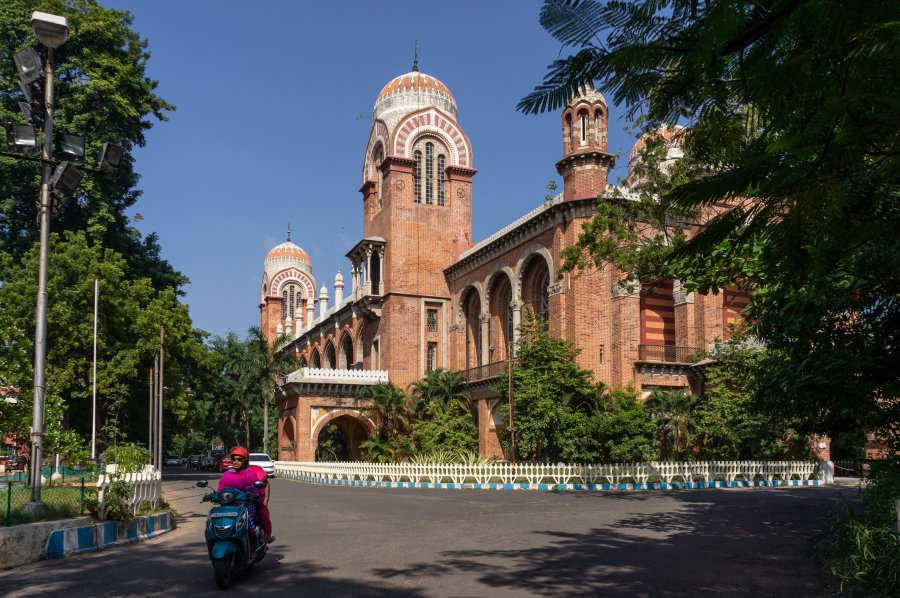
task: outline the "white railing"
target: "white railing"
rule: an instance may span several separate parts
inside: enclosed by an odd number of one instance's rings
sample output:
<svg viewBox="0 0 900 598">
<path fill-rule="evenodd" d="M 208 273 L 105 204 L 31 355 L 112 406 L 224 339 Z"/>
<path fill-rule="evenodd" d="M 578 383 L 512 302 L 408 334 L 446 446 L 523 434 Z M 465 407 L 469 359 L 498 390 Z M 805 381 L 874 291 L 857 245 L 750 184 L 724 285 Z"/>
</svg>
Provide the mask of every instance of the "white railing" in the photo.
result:
<svg viewBox="0 0 900 598">
<path fill-rule="evenodd" d="M 306 382 L 313 383 L 317 382 L 328 383 L 363 384 L 371 385 L 388 382 L 388 372 L 384 370 L 333 369 L 321 368 L 312 368 L 304 367 L 289 374 L 285 380 L 289 383 L 294 382 L 301 383 Z"/>
<path fill-rule="evenodd" d="M 818 473 L 818 464 L 811 461 L 726 461 L 704 462 L 656 462 L 621 464 L 586 464 L 494 463 L 479 465 L 348 462 L 299 462 L 277 461 L 275 465 L 276 472 L 283 476 L 322 480 L 355 481 L 473 484 L 609 484 L 634 483 L 643 485 L 649 482 L 705 482 L 724 481 L 729 485 L 737 481 L 764 481 L 771 485 L 774 481 L 811 480 Z"/>
<path fill-rule="evenodd" d="M 122 501 L 135 515 L 139 506 L 145 502 L 149 502 L 154 509 L 158 505 L 162 492 L 161 472 L 151 466 L 146 466 L 143 472 L 123 473 L 118 473 L 115 464 L 106 465 L 106 471 L 100 475 L 97 482 L 98 496 L 98 502 L 100 506 L 100 520 L 105 520 L 109 505 L 105 495 L 110 484 L 115 481 L 123 481 L 133 486 L 134 490 L 131 499 Z"/>
</svg>

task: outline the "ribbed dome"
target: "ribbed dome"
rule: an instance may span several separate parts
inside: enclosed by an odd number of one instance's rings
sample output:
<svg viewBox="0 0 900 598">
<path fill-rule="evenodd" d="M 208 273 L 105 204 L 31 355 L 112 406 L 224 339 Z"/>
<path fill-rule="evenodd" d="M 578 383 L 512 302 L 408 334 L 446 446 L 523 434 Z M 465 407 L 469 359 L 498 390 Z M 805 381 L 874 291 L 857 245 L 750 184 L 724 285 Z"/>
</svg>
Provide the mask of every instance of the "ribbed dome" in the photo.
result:
<svg viewBox="0 0 900 598">
<path fill-rule="evenodd" d="M 375 118 L 381 118 L 385 112 L 402 109 L 405 113 L 428 106 L 435 106 L 451 114 L 456 118 L 458 114 L 455 100 L 449 89 L 439 80 L 432 76 L 414 70 L 394 78 L 381 90 L 375 102 L 374 111 Z"/>
<path fill-rule="evenodd" d="M 273 273 L 292 266 L 297 267 L 306 272 L 311 273 L 311 264 L 309 255 L 299 246 L 288 240 L 278 245 L 269 251 L 265 259 L 264 265 L 266 272 Z"/>
</svg>

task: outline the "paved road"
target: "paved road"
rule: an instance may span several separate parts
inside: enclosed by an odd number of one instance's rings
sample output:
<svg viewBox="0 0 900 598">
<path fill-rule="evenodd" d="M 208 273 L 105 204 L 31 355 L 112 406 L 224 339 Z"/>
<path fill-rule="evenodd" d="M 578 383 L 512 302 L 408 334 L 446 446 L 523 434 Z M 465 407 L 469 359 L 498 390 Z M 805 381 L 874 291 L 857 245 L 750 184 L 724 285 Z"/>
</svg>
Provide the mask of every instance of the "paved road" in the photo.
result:
<svg viewBox="0 0 900 598">
<path fill-rule="evenodd" d="M 278 539 L 268 556 L 226 593 L 296 596 L 569 596 L 576 594 L 647 596 L 681 596 L 686 595 L 825 596 L 812 553 L 813 544 L 828 530 L 829 516 L 843 500 L 855 500 L 855 490 L 844 488 L 751 489 L 581 493 L 344 488 L 316 486 L 276 478 L 270 505 Z M 189 469 L 166 470 L 165 488 L 169 502 L 179 511 L 179 529 L 138 545 L 0 572 L 0 594 L 7 596 L 222 596 L 216 588 L 201 536 L 208 505 L 198 502 L 202 491 L 192 485 L 201 476 Z"/>
</svg>

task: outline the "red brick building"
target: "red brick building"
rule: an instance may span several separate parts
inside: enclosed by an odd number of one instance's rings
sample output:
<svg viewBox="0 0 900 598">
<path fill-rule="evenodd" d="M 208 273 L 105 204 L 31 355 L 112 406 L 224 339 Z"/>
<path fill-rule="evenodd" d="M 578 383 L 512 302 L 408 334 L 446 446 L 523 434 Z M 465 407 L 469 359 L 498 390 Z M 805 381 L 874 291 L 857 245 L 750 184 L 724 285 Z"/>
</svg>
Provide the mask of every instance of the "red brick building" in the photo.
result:
<svg viewBox="0 0 900 598">
<path fill-rule="evenodd" d="M 608 106 L 600 93 L 587 89 L 562 111 L 562 156 L 556 166 L 564 181 L 562 192 L 478 243 L 471 239 L 473 166 L 471 144 L 457 118 L 456 100 L 442 82 L 414 69 L 390 81 L 376 98 L 371 132 L 365 151 L 361 180 L 363 237 L 347 254 L 350 263 L 347 293 L 342 273 L 335 276 L 333 302 L 324 284 L 317 294 L 308 254 L 288 240 L 267 255 L 260 297 L 261 325 L 270 338 L 284 332 L 295 339 L 288 349 L 296 355 L 299 368 L 280 389 L 278 459 L 313 461 L 320 432 L 332 422 L 343 432 L 351 459 L 374 428 L 352 401 L 362 386 L 387 380 L 404 389 L 430 369 L 442 368 L 465 371 L 478 409 L 480 452 L 500 456 L 496 428 L 505 424 L 498 415 L 498 398 L 490 387 L 515 347 L 518 325 L 526 307 L 548 319 L 551 329 L 580 348 L 579 365 L 594 371 L 594 379 L 616 386 L 632 383 L 637 388 L 696 388 L 700 380 L 688 357 L 727 333 L 727 325 L 739 312 L 743 299 L 727 292 L 703 297 L 686 292 L 677 281 L 661 281 L 651 289 L 620 285 L 621 274 L 610 269 L 557 276 L 561 250 L 576 241 L 583 222 L 592 217 L 598 198 L 610 193 L 607 177 L 614 159 L 607 151 Z"/>
</svg>

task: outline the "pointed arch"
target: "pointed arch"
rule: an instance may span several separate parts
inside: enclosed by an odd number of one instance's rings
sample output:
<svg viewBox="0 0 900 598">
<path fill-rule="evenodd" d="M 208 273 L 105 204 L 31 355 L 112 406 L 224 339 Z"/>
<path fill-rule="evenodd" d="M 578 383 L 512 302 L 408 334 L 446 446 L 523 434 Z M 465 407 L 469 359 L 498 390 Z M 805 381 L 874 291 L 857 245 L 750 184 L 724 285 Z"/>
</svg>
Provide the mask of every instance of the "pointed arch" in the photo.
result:
<svg viewBox="0 0 900 598">
<path fill-rule="evenodd" d="M 353 344 L 349 330 L 345 330 L 341 337 L 338 354 L 338 369 L 352 369 L 355 365 L 353 349 Z"/>
<path fill-rule="evenodd" d="M 324 351 L 323 362 L 323 367 L 326 369 L 336 369 L 337 365 L 336 353 L 333 342 L 330 339 L 326 344 Z"/>
</svg>

